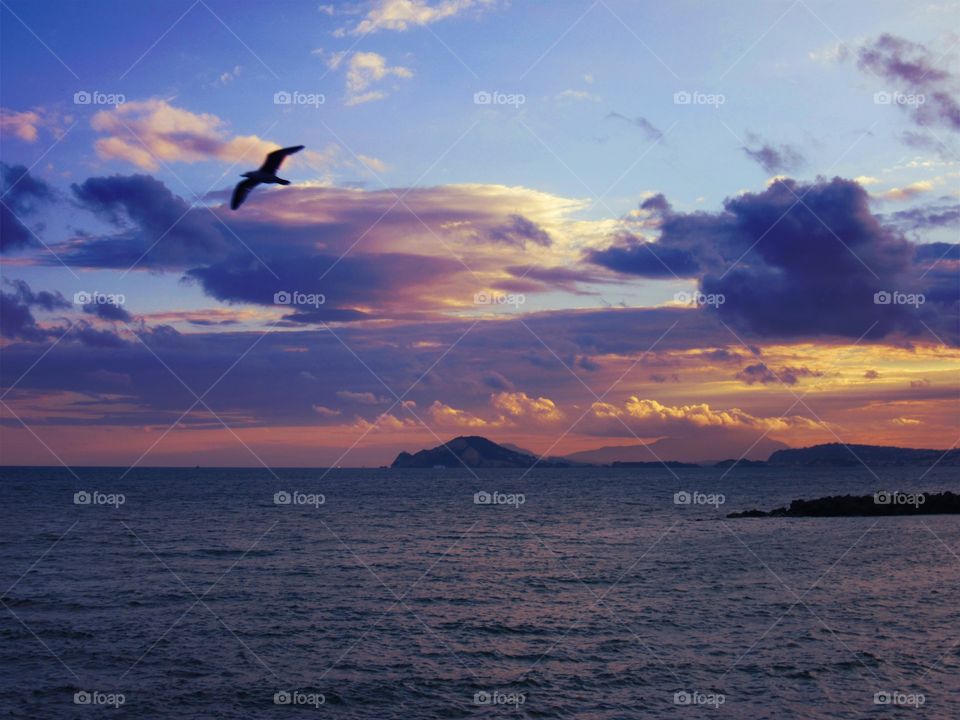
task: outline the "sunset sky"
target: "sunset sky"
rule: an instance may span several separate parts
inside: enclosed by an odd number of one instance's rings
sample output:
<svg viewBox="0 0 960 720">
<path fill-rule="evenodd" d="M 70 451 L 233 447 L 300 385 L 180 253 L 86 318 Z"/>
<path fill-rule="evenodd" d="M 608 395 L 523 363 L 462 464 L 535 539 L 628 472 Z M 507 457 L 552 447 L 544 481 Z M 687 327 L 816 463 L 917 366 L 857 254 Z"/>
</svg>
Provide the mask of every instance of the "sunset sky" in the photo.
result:
<svg viewBox="0 0 960 720">
<path fill-rule="evenodd" d="M 960 34 L 960 2 L 691 2 L 468 0 L 361 0 L 357 2 L 4 2 L 0 3 L 0 72 L 2 311 L 0 315 L 0 464 L 358 466 L 388 464 L 399 450 L 418 450 L 467 433 L 553 455 L 674 437 L 690 447 L 685 459 L 765 458 L 774 447 L 835 442 L 949 448 L 960 438 Z M 305 144 L 278 173 L 294 184 L 257 188 L 238 211 L 228 209 L 232 186 L 275 148 Z"/>
</svg>

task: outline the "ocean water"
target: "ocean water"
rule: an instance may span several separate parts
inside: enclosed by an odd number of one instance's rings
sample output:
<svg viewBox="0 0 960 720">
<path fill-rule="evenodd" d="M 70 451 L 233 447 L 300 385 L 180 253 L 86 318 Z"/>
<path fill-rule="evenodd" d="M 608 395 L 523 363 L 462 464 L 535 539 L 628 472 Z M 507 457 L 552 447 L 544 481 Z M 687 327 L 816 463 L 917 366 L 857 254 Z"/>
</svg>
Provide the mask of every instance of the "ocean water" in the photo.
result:
<svg viewBox="0 0 960 720">
<path fill-rule="evenodd" d="M 796 498 L 884 490 L 958 490 L 957 471 L 949 468 L 877 470 L 747 470 L 718 470 L 536 470 L 521 478 L 520 471 L 412 470 L 306 470 L 142 469 L 123 477 L 112 469 L 1 469 L 0 479 L 0 716 L 14 718 L 486 718 L 765 718 L 960 717 L 960 587 L 960 518 L 725 519 L 726 512 L 783 505 Z M 675 503 L 682 492 L 690 493 L 690 504 Z"/>
</svg>

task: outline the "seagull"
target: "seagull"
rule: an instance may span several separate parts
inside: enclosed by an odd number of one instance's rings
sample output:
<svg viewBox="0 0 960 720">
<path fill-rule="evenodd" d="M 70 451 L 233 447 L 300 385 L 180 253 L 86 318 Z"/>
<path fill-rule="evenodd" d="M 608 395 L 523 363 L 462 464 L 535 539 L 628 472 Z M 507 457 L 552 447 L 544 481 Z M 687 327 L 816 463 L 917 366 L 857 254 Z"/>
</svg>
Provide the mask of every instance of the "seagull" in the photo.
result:
<svg viewBox="0 0 960 720">
<path fill-rule="evenodd" d="M 302 150 L 306 146 L 300 145 L 280 149 L 269 153 L 261 167 L 255 171 L 247 172 L 242 174 L 246 179 L 238 183 L 234 189 L 231 201 L 231 209 L 236 210 L 244 201 L 251 190 L 261 183 L 272 184 L 289 185 L 290 181 L 278 177 L 276 173 L 286 157 Z"/>
</svg>

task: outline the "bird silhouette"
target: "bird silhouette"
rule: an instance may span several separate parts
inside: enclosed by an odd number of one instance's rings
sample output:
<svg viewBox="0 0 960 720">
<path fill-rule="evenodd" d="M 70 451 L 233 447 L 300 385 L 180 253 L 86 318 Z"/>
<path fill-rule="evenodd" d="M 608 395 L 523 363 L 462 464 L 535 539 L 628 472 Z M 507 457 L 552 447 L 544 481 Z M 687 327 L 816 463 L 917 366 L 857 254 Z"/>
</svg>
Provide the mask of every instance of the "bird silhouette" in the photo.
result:
<svg viewBox="0 0 960 720">
<path fill-rule="evenodd" d="M 231 201 L 231 209 L 236 210 L 245 200 L 251 190 L 260 184 L 272 184 L 289 185 L 290 181 L 278 177 L 276 173 L 286 157 L 302 150 L 306 146 L 300 145 L 280 149 L 267 154 L 265 161 L 258 170 L 241 174 L 246 179 L 238 183 L 234 189 Z"/>
</svg>

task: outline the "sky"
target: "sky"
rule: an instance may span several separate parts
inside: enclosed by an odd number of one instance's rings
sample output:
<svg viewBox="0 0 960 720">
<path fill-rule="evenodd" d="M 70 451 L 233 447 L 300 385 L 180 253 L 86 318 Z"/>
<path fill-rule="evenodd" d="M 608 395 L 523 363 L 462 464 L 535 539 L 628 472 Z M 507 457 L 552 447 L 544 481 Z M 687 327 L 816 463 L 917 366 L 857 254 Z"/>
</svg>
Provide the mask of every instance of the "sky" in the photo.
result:
<svg viewBox="0 0 960 720">
<path fill-rule="evenodd" d="M 212 0 L 115 3 L 5 0 L 0 5 L 0 465 L 376 466 L 459 435 L 480 435 L 552 457 L 604 446 L 654 444 L 651 460 L 763 459 L 774 449 L 835 442 L 951 449 L 960 439 L 960 141 L 960 2 L 699 2 L 443 0 L 247 3 Z M 238 211 L 228 207 L 233 185 L 275 148 L 303 144 L 278 173 L 292 185 L 258 187 Z"/>
</svg>

